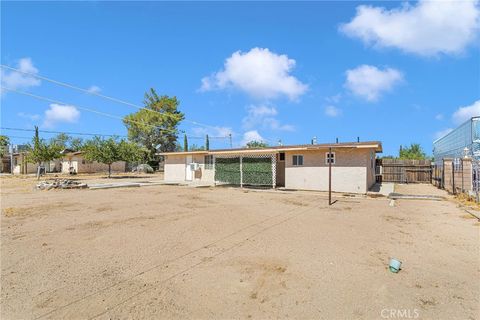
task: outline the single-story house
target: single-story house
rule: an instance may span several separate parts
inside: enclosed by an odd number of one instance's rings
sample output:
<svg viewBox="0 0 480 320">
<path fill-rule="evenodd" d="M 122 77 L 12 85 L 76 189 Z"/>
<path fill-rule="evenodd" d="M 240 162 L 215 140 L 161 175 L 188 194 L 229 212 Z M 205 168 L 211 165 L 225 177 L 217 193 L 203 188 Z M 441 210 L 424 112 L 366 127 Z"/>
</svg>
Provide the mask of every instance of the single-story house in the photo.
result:
<svg viewBox="0 0 480 320">
<path fill-rule="evenodd" d="M 215 184 L 252 185 L 260 185 L 274 187 L 282 187 L 289 189 L 328 191 L 329 183 L 329 161 L 332 165 L 331 178 L 332 191 L 338 192 L 361 193 L 366 193 L 375 182 L 375 166 L 376 154 L 382 152 L 382 144 L 376 140 L 368 142 L 355 142 L 282 146 L 262 148 L 248 148 L 196 151 L 158 153 L 165 157 L 164 176 L 165 181 L 179 182 L 184 181 L 196 181 Z"/>
<path fill-rule="evenodd" d="M 74 151 L 66 149 L 67 150 L 62 151 L 63 156 L 61 164 L 61 173 L 67 174 L 72 171 L 76 173 L 91 173 L 108 172 L 108 165 L 94 161 L 92 162 L 85 160 L 83 156 L 81 151 Z M 126 161 L 118 161 L 111 164 L 111 172 L 126 172 Z"/>
<path fill-rule="evenodd" d="M 12 157 L 13 161 L 13 174 L 33 174 L 37 173 L 38 164 L 29 162 L 26 161 L 27 153 L 25 152 L 18 153 L 13 153 Z M 42 162 L 40 166 L 44 166 L 47 172 L 60 172 L 61 160 L 57 159 L 52 161 L 46 162 Z"/>
</svg>

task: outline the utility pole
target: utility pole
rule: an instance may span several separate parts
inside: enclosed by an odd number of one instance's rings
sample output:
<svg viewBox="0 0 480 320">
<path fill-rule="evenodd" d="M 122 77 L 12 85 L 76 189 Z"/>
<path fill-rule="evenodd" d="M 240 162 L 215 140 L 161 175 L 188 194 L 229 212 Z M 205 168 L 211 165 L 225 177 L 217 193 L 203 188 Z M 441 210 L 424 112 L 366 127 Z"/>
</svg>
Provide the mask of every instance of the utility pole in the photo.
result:
<svg viewBox="0 0 480 320">
<path fill-rule="evenodd" d="M 10 161 L 10 172 L 13 176 L 14 167 L 13 158 L 13 149 L 14 149 L 12 144 L 9 145 Z"/>
</svg>

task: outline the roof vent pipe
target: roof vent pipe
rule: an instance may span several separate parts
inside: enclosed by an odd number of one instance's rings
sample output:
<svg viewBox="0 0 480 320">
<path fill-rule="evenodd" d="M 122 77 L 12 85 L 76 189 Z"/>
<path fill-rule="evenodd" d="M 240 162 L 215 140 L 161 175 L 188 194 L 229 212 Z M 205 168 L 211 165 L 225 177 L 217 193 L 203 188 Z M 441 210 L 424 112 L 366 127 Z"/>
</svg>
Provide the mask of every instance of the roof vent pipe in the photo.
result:
<svg viewBox="0 0 480 320">
<path fill-rule="evenodd" d="M 317 143 L 317 138 L 318 137 L 314 136 L 311 141 L 312 146 L 313 145 L 316 145 Z"/>
<path fill-rule="evenodd" d="M 360 141 L 360 138 L 357 136 L 357 143 L 361 142 Z"/>
<path fill-rule="evenodd" d="M 337 145 L 339 141 L 338 140 L 338 136 L 336 139 L 336 140 Z"/>
</svg>

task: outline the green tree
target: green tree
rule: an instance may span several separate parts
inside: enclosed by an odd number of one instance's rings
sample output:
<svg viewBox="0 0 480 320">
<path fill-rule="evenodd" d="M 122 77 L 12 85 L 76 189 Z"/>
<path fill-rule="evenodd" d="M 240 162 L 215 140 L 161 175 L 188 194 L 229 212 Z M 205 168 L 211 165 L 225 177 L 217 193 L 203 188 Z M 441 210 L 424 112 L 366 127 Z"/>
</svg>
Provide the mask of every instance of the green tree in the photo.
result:
<svg viewBox="0 0 480 320">
<path fill-rule="evenodd" d="M 84 156 L 87 161 L 94 161 L 108 165 L 108 177 L 111 178 L 111 166 L 114 162 L 121 161 L 133 162 L 143 160 L 148 152 L 149 151 L 135 143 L 122 140 L 118 141 L 117 138 L 113 137 L 106 139 L 99 137 L 95 137 L 91 140 L 88 140 L 83 146 L 82 151 Z"/>
<path fill-rule="evenodd" d="M 209 150 L 210 149 L 209 146 L 209 137 L 207 133 L 205 143 L 205 150 Z"/>
<path fill-rule="evenodd" d="M 61 133 L 50 139 L 50 143 L 58 146 L 62 148 L 63 149 L 67 148 L 71 138 L 70 136 L 64 133 Z"/>
<path fill-rule="evenodd" d="M 205 150 L 205 147 L 203 146 L 199 146 L 195 144 L 194 144 L 190 146 L 189 150 L 192 151 L 201 151 Z"/>
<path fill-rule="evenodd" d="M 82 138 L 71 138 L 70 142 L 69 143 L 69 148 L 73 150 L 78 151 L 82 150 L 84 142 Z"/>
<path fill-rule="evenodd" d="M 183 147 L 183 151 L 186 151 L 190 150 L 188 148 L 188 139 L 186 134 L 184 134 L 184 140 Z"/>
<path fill-rule="evenodd" d="M 108 165 L 108 177 L 111 178 L 111 164 L 122 159 L 119 144 L 117 140 L 113 137 L 108 139 L 104 139 L 100 137 L 94 137 L 94 138 L 86 142 L 83 147 L 82 151 L 84 158 L 88 161 L 94 161 Z"/>
<path fill-rule="evenodd" d="M 36 163 L 39 167 L 42 162 L 46 162 L 51 161 L 60 157 L 60 152 L 62 149 L 62 147 L 52 142 L 48 143 L 44 140 L 39 137 L 38 127 L 35 125 L 35 134 L 32 141 L 33 146 L 31 145 L 28 146 L 28 152 L 26 156 L 26 161 L 32 163 Z"/>
<path fill-rule="evenodd" d="M 178 125 L 184 118 L 184 114 L 178 110 L 179 102 L 176 97 L 163 96 L 159 96 L 153 88 L 145 94 L 144 104 L 144 108 L 134 113 L 128 115 L 124 117 L 123 121 L 128 131 L 128 136 L 130 140 L 143 146 L 149 151 L 149 158 L 154 160 L 156 152 L 166 152 L 175 150 L 176 143 L 178 136 Z"/>
<path fill-rule="evenodd" d="M 136 143 L 130 142 L 125 140 L 121 140 L 119 144 L 119 147 L 121 156 L 121 160 L 128 162 L 137 162 L 146 160 L 148 157 L 148 150 L 142 146 L 141 146 Z"/>
<path fill-rule="evenodd" d="M 267 148 L 268 146 L 268 144 L 262 141 L 251 141 L 246 144 L 247 149 L 248 148 Z"/>
<path fill-rule="evenodd" d="M 50 139 L 50 143 L 58 146 L 62 148 L 63 149 L 70 149 L 76 151 L 78 151 L 82 149 L 83 143 L 83 139 L 81 138 L 72 137 L 64 133 L 61 133 Z"/>
<path fill-rule="evenodd" d="M 427 157 L 420 144 L 414 143 L 413 143 L 408 147 L 400 146 L 399 157 L 401 159 L 416 159 L 423 160 L 427 158 Z"/>
<path fill-rule="evenodd" d="M 0 135 L 0 157 L 1 157 L 5 156 L 8 152 L 8 147 L 10 143 L 10 142 L 8 137 L 4 135 Z"/>
</svg>

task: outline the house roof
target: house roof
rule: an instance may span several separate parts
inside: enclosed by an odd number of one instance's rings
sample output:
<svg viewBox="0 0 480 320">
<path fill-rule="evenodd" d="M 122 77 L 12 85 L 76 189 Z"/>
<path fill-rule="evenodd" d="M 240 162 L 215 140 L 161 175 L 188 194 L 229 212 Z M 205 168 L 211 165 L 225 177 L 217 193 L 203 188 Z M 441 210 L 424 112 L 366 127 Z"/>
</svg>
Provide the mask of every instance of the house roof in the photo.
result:
<svg viewBox="0 0 480 320">
<path fill-rule="evenodd" d="M 67 149 L 63 149 L 60 153 L 60 154 L 65 155 L 77 155 L 82 154 L 82 151 L 74 151 L 76 150 L 65 148 Z"/>
<path fill-rule="evenodd" d="M 275 153 L 285 151 L 295 151 L 310 150 L 327 149 L 331 147 L 333 149 L 343 148 L 366 149 L 374 149 L 376 153 L 382 152 L 382 144 L 378 141 L 368 141 L 364 142 L 352 142 L 334 143 L 312 144 L 278 146 L 263 148 L 241 148 L 225 149 L 209 150 L 193 151 L 169 152 L 157 153 L 157 155 L 194 155 L 196 154 L 201 155 L 220 154 L 257 153 Z"/>
</svg>

